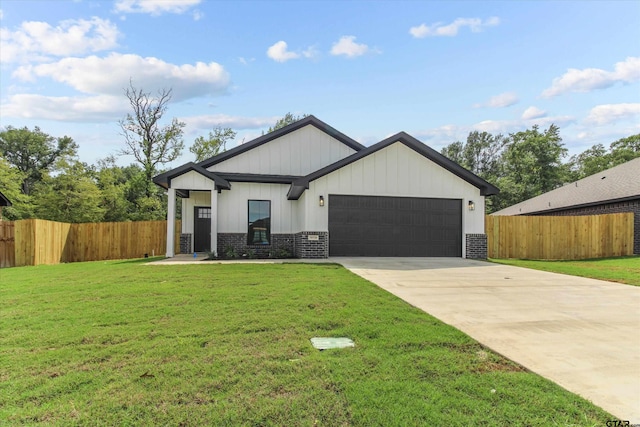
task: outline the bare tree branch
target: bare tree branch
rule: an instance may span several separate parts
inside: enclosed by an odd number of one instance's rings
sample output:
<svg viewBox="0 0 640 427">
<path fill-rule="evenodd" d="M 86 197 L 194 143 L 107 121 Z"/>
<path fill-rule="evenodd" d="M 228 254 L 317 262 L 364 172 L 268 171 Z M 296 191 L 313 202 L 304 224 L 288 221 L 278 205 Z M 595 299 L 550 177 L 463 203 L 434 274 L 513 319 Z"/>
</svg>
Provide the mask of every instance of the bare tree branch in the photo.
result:
<svg viewBox="0 0 640 427">
<path fill-rule="evenodd" d="M 184 146 L 182 138 L 185 124 L 173 118 L 170 124 L 162 126 L 160 122 L 165 113 L 172 96 L 172 89 L 161 89 L 155 97 L 141 89 L 136 89 L 130 80 L 130 87 L 125 89 L 125 94 L 129 101 L 132 111 L 123 119 L 118 122 L 121 128 L 125 143 L 125 147 L 119 154 L 134 156 L 135 160 L 143 166 L 150 188 L 153 176 L 157 171 L 157 166 L 173 161 L 179 157 Z"/>
</svg>

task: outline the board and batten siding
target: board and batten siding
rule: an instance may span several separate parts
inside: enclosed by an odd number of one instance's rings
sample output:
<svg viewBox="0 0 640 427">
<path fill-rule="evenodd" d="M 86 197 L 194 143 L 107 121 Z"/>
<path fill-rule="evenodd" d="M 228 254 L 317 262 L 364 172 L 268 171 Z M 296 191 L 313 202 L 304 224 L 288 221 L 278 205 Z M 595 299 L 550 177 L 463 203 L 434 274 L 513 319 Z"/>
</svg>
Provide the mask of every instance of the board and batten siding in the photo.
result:
<svg viewBox="0 0 640 427">
<path fill-rule="evenodd" d="M 231 191 L 224 191 L 218 195 L 218 233 L 246 233 L 248 226 L 248 200 L 271 200 L 271 233 L 294 233 L 300 231 L 298 217 L 298 201 L 287 200 L 287 193 L 290 185 L 274 184 L 246 183 L 233 182 Z"/>
<path fill-rule="evenodd" d="M 330 200 L 328 194 L 406 197 L 461 199 L 463 206 L 463 238 L 465 233 L 484 233 L 484 197 L 480 195 L 480 190 L 476 187 L 426 158 L 401 143 L 396 143 L 313 181 L 305 192 L 303 229 L 313 231 L 328 231 L 328 212 Z M 469 200 L 474 200 L 475 210 L 470 212 L 466 206 Z M 320 207 L 318 201 L 320 194 L 325 197 L 325 207 Z"/>
<path fill-rule="evenodd" d="M 215 187 L 215 183 L 210 179 L 197 172 L 192 170 L 183 174 L 178 176 L 171 179 L 171 188 L 177 189 L 192 190 L 213 190 Z"/>
<path fill-rule="evenodd" d="M 280 137 L 208 168 L 209 171 L 216 172 L 263 174 L 286 175 L 292 175 L 303 176 L 355 153 L 353 149 L 313 126 L 309 125 Z"/>
<path fill-rule="evenodd" d="M 182 198 L 182 233 L 194 233 L 194 207 L 198 206 L 207 207 L 211 206 L 211 191 L 190 191 L 190 198 Z M 223 207 L 219 207 L 220 210 Z"/>
</svg>

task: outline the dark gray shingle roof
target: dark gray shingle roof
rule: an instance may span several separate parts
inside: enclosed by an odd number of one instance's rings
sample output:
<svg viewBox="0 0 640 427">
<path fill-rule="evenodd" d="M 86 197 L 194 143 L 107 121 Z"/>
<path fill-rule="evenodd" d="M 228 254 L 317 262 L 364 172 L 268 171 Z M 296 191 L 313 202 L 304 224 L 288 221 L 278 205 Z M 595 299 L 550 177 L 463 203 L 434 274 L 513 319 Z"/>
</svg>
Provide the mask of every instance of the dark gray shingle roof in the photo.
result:
<svg viewBox="0 0 640 427">
<path fill-rule="evenodd" d="M 12 205 L 11 201 L 7 198 L 0 192 L 0 206 L 12 206 Z"/>
<path fill-rule="evenodd" d="M 520 215 L 524 214 L 556 211 L 574 207 L 597 205 L 618 200 L 625 200 L 640 198 L 640 157 L 630 161 L 566 185 L 496 212 L 491 215 Z"/>
</svg>

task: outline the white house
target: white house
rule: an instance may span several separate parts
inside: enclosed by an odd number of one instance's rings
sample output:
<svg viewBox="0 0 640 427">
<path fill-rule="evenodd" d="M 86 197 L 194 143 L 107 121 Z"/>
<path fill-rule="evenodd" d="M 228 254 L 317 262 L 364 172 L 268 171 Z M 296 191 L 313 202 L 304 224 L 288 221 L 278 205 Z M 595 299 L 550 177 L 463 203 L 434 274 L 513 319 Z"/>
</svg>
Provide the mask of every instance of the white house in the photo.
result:
<svg viewBox="0 0 640 427">
<path fill-rule="evenodd" d="M 497 188 L 404 132 L 399 133 L 369 147 L 364 146 L 314 117 L 308 117 L 196 164 L 191 162 L 155 177 L 153 182 L 168 190 L 167 256 L 174 256 L 176 196 L 182 197 L 181 253 L 188 253 L 215 250 L 219 255 L 232 247 L 238 254 L 250 251 L 262 256 L 284 248 L 299 258 L 325 258 L 329 256 L 436 256 L 486 258 L 486 236 L 484 232 L 484 197 L 499 193 Z"/>
</svg>

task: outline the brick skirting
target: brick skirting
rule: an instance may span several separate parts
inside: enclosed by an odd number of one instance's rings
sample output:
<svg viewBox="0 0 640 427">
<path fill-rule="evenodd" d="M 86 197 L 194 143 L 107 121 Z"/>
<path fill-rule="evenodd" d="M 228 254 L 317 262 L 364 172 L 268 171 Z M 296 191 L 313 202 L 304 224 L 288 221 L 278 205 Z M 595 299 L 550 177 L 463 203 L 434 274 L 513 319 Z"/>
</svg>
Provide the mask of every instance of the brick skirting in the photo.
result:
<svg viewBox="0 0 640 427">
<path fill-rule="evenodd" d="M 487 259 L 487 234 L 466 234 L 466 258 L 471 259 Z"/>
<path fill-rule="evenodd" d="M 295 234 L 295 256 L 298 258 L 328 258 L 329 254 L 328 239 L 328 232 L 317 232 L 306 231 Z"/>
<path fill-rule="evenodd" d="M 182 233 L 180 236 L 180 253 L 183 254 L 188 254 L 192 252 L 192 248 L 191 244 L 192 238 L 192 234 L 188 233 Z"/>
<path fill-rule="evenodd" d="M 217 255 L 221 257 L 225 257 L 225 252 L 230 248 L 234 249 L 239 258 L 252 252 L 255 257 L 260 258 L 279 257 L 278 251 L 284 250 L 288 251 L 291 255 L 295 254 L 294 244 L 295 244 L 295 234 L 271 234 L 271 243 L 268 245 L 247 245 L 247 233 L 218 233 Z"/>
</svg>

